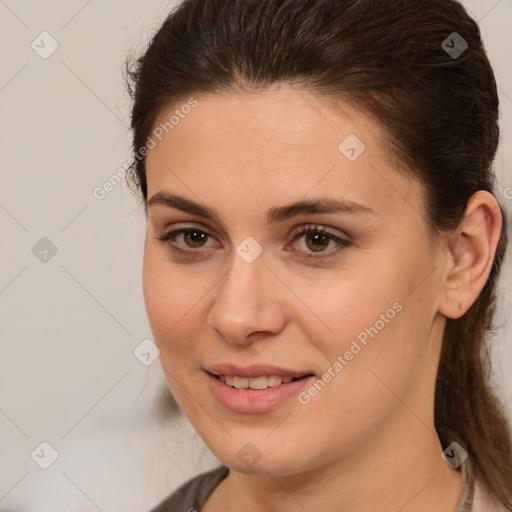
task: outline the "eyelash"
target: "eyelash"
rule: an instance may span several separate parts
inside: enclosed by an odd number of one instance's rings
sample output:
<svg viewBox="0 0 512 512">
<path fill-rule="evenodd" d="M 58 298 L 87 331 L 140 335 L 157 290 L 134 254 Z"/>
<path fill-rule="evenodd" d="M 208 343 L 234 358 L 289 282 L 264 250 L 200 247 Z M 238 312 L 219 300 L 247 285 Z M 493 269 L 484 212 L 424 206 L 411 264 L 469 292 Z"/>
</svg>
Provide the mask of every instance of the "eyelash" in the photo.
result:
<svg viewBox="0 0 512 512">
<path fill-rule="evenodd" d="M 293 242 L 305 235 L 310 234 L 321 234 L 338 243 L 339 246 L 328 251 L 311 252 L 305 255 L 299 256 L 299 258 L 309 260 L 317 260 L 334 256 L 340 251 L 351 245 L 350 241 L 331 232 L 322 226 L 314 225 L 303 225 L 293 235 Z M 205 230 L 193 227 L 172 230 L 169 232 L 155 238 L 168 246 L 173 252 L 185 255 L 191 255 L 196 256 L 199 250 L 191 248 L 187 250 L 180 247 L 173 241 L 177 236 L 192 232 L 196 232 L 212 236 Z M 302 252 L 296 250 L 292 252 Z"/>
</svg>

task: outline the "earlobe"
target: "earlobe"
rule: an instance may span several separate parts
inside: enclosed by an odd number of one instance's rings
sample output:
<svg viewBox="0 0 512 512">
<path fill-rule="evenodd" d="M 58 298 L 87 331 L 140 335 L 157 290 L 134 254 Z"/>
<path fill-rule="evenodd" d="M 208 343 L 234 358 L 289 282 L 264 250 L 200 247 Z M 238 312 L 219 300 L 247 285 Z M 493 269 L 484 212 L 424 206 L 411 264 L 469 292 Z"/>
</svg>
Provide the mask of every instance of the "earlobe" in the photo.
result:
<svg viewBox="0 0 512 512">
<path fill-rule="evenodd" d="M 487 280 L 492 267 L 497 246 L 500 237 L 502 221 L 499 204 L 493 195 L 485 191 L 479 191 L 472 195 L 468 201 L 464 217 L 456 231 L 447 241 L 446 265 L 439 307 L 439 313 L 449 318 L 456 319 L 464 315 L 479 296 Z"/>
</svg>

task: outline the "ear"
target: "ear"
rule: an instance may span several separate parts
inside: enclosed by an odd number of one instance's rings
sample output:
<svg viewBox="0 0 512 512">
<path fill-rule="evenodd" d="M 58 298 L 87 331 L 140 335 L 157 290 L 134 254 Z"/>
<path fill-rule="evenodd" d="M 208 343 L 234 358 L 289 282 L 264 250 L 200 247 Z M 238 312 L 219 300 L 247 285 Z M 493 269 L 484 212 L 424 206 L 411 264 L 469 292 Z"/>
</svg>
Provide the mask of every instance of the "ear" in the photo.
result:
<svg viewBox="0 0 512 512">
<path fill-rule="evenodd" d="M 448 318 L 456 319 L 464 315 L 476 300 L 483 288 L 491 270 L 502 227 L 502 218 L 499 204 L 493 195 L 485 191 L 481 190 L 473 194 L 468 201 L 464 217 L 456 231 L 448 237 L 444 277 L 442 283 L 441 298 L 439 304 L 439 313 Z"/>
</svg>

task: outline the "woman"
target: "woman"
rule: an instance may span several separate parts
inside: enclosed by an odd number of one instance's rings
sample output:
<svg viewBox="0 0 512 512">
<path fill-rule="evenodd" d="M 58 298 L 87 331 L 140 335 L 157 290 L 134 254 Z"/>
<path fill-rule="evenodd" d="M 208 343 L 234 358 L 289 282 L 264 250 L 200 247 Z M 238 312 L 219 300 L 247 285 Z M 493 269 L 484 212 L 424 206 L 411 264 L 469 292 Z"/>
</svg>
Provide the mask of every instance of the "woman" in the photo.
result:
<svg viewBox="0 0 512 512">
<path fill-rule="evenodd" d="M 166 20 L 130 71 L 133 99 L 133 181 L 140 191 L 148 218 L 143 275 L 146 308 L 168 385 L 192 425 L 223 465 L 188 482 L 156 506 L 153 511 L 201 510 L 206 512 L 275 510 L 426 511 L 501 511 L 511 507 L 512 458 L 509 426 L 486 381 L 486 363 L 480 356 L 493 311 L 497 279 L 506 248 L 505 218 L 494 194 L 491 166 L 498 144 L 498 100 L 495 80 L 476 25 L 458 1 L 316 0 L 185 0 Z"/>
</svg>

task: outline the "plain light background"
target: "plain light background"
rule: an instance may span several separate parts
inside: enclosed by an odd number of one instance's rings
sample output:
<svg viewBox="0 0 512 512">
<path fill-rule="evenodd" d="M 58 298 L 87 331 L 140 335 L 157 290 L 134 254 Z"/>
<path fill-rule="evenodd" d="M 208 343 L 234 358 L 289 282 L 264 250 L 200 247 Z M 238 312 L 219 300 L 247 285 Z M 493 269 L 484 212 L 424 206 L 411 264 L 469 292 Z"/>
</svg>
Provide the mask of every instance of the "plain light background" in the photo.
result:
<svg viewBox="0 0 512 512">
<path fill-rule="evenodd" d="M 166 1 L 104 0 L 31 1 L 0 0 L 2 69 L 0 74 L 1 150 L 1 186 L 0 199 L 1 243 L 0 305 L 2 309 L 0 371 L 0 511 L 142 511 L 189 478 L 218 464 L 182 415 L 172 418 L 169 396 L 158 359 L 148 367 L 134 356 L 140 343 L 152 338 L 144 307 L 141 282 L 142 253 L 145 224 L 144 212 L 123 181 L 100 201 L 92 195 L 130 158 L 129 102 L 121 73 L 127 53 L 140 51 L 175 3 Z M 512 17 L 512 0 L 468 0 L 463 3 L 479 23 L 500 90 L 502 140 L 495 166 L 498 180 L 497 197 L 512 218 L 512 90 L 510 21 Z M 501 325 L 492 341 L 493 380 L 508 417 L 512 418 L 512 279 L 510 248 L 499 288 L 498 319 Z M 41 442 L 49 443 L 59 456 L 46 470 L 39 466 L 51 461 L 53 450 Z M 59 47 L 48 56 L 53 44 Z"/>
</svg>

